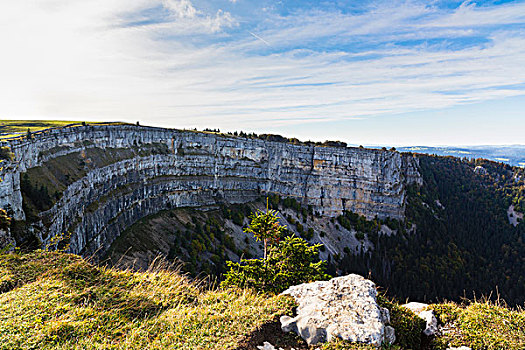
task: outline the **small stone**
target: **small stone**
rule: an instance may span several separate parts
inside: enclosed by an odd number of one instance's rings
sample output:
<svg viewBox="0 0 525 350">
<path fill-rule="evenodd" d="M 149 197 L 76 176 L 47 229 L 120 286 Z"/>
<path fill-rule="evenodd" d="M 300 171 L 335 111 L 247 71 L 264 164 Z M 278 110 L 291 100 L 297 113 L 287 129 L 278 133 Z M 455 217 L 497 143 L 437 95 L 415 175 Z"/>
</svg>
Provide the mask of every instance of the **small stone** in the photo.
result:
<svg viewBox="0 0 525 350">
<path fill-rule="evenodd" d="M 385 329 L 385 335 L 384 333 L 385 342 L 389 344 L 393 344 L 394 343 L 396 339 L 395 334 L 395 329 L 391 326 L 386 326 Z"/>
<path fill-rule="evenodd" d="M 402 306 L 412 311 L 419 317 L 426 321 L 426 327 L 422 334 L 429 336 L 433 336 L 437 333 L 438 329 L 438 325 L 437 320 L 432 310 L 424 310 L 430 305 L 416 302 L 411 302 Z"/>
<path fill-rule="evenodd" d="M 268 342 L 264 342 L 262 346 L 257 346 L 257 349 L 262 350 L 276 350 L 274 346 L 272 344 Z"/>
<path fill-rule="evenodd" d="M 425 303 L 415 302 L 411 302 L 406 304 L 401 305 L 401 306 L 410 310 L 416 314 L 418 314 L 426 309 L 429 305 Z"/>
<path fill-rule="evenodd" d="M 434 314 L 432 310 L 426 310 L 428 311 L 423 311 L 417 315 L 426 321 L 426 327 L 424 331 L 422 332 L 427 336 L 434 336 L 438 331 L 438 326 L 437 319 Z"/>
<path fill-rule="evenodd" d="M 270 343 L 265 341 L 262 346 L 257 346 L 257 349 L 262 350 L 278 350 Z M 283 350 L 285 349 L 279 348 L 279 350 Z M 293 348 L 291 348 L 291 350 L 296 350 Z M 317 348 L 316 350 L 318 350 Z"/>
</svg>

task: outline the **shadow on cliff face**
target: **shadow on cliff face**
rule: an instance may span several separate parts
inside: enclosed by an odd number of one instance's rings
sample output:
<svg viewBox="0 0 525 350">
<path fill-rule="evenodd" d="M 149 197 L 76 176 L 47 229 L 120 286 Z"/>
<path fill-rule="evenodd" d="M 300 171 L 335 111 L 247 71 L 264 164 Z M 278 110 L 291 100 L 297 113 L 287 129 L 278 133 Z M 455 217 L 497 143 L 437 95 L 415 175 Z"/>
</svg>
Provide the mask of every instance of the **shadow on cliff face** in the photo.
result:
<svg viewBox="0 0 525 350">
<path fill-rule="evenodd" d="M 293 333 L 286 333 L 281 330 L 281 324 L 278 317 L 272 321 L 262 325 L 252 332 L 239 342 L 239 346 L 234 350 L 258 350 L 257 346 L 261 346 L 264 342 L 268 342 L 273 345 L 277 349 L 281 348 L 287 350 L 293 349 L 298 350 L 308 350 L 309 348 L 306 342 L 301 338 Z"/>
</svg>

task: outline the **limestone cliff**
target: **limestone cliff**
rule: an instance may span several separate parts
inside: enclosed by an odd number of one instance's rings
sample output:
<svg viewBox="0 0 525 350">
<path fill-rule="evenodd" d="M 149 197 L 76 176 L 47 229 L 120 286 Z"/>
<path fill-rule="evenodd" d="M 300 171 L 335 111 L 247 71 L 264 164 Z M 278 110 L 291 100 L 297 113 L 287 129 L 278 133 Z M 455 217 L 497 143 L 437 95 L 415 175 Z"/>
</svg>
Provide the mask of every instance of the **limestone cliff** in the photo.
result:
<svg viewBox="0 0 525 350">
<path fill-rule="evenodd" d="M 33 135 L 32 139 L 22 138 L 4 141 L 3 146 L 9 146 L 15 156 L 13 161 L 3 161 L 0 171 L 0 207 L 8 209 L 16 220 L 25 220 L 21 187 L 22 174 L 34 171 L 36 182 L 47 177 L 47 183 L 56 190 L 57 198 L 50 209 L 38 213 L 39 220 L 31 227 L 43 244 L 49 244 L 56 235 L 71 233 L 70 252 L 90 254 L 97 250 L 104 251 L 123 230 L 141 218 L 167 208 L 208 206 L 223 202 L 238 203 L 250 201 L 266 193 L 275 193 L 296 198 L 322 216 L 332 217 L 349 210 L 371 217 L 403 218 L 407 183 L 422 183 L 416 158 L 391 151 L 355 148 L 309 146 L 242 138 L 219 134 L 127 125 L 90 125 L 47 130 Z M 60 169 L 71 157 L 81 162 L 62 182 L 48 175 Z"/>
</svg>

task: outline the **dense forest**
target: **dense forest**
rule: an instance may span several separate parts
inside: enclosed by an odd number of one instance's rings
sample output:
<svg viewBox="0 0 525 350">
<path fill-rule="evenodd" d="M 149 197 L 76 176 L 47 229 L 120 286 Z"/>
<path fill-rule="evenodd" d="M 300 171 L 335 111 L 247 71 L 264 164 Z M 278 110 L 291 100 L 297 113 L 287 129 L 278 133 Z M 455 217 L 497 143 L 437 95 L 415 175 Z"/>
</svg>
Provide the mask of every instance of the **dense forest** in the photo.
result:
<svg viewBox="0 0 525 350">
<path fill-rule="evenodd" d="M 450 157 L 420 156 L 419 160 L 424 183 L 422 187 L 413 186 L 408 190 L 407 217 L 404 223 L 391 221 L 387 224 L 399 233 L 390 236 L 373 233 L 368 236 L 373 241 L 375 249 L 355 255 L 348 254 L 340 259 L 337 266 L 345 272 L 356 272 L 371 276 L 378 284 L 388 288 L 387 293 L 402 299 L 420 300 L 424 301 L 455 300 L 464 296 L 470 298 L 484 296 L 495 298 L 499 296 L 512 305 L 523 305 L 525 298 L 525 227 L 523 223 L 516 226 L 510 225 L 506 211 L 512 203 L 523 214 L 525 199 L 525 169 L 485 160 L 469 160 Z"/>
</svg>

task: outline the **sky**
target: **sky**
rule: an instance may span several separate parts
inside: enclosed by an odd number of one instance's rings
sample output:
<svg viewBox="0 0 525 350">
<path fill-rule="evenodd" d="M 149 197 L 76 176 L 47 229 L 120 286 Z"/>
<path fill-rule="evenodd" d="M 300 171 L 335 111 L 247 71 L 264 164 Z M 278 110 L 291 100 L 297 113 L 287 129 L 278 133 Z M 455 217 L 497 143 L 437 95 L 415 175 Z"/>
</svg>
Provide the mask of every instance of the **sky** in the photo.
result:
<svg viewBox="0 0 525 350">
<path fill-rule="evenodd" d="M 525 144 L 525 1 L 403 1 L 215 0 L 0 0 L 0 119 L 40 119 L 96 121 L 126 121 L 163 127 L 234 130 L 262 133 L 276 133 L 305 140 L 340 140 L 352 144 L 375 145 L 429 145 Z"/>
</svg>

